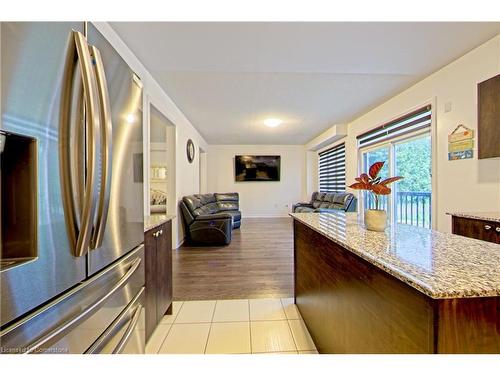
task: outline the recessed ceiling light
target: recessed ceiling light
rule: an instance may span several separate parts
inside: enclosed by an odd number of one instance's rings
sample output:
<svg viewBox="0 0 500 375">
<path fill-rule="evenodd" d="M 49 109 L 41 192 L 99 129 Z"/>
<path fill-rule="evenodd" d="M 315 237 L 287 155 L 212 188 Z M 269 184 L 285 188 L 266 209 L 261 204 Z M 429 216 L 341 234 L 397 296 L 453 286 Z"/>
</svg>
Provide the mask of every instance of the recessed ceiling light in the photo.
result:
<svg viewBox="0 0 500 375">
<path fill-rule="evenodd" d="M 269 118 L 269 119 L 264 120 L 264 124 L 269 127 L 273 128 L 278 126 L 282 124 L 283 121 L 280 119 L 273 118 Z"/>
</svg>

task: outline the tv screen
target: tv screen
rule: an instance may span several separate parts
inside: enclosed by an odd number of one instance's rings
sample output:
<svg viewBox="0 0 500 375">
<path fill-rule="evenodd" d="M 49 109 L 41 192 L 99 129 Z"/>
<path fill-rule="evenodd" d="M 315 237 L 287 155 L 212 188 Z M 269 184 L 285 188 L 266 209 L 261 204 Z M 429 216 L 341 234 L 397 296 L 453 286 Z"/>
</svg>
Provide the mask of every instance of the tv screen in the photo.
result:
<svg viewBox="0 0 500 375">
<path fill-rule="evenodd" d="M 265 156 L 243 155 L 235 155 L 235 181 L 280 181 L 280 156 Z"/>
</svg>

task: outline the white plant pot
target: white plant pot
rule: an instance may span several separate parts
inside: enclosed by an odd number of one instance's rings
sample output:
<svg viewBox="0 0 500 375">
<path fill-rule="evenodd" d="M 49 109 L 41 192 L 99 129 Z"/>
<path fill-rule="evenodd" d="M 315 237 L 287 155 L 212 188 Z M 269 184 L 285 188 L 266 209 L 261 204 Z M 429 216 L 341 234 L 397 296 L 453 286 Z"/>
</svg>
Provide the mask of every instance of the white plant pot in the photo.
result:
<svg viewBox="0 0 500 375">
<path fill-rule="evenodd" d="M 365 228 L 369 230 L 381 232 L 385 230 L 387 226 L 387 214 L 385 210 L 380 210 L 368 209 L 370 210 L 365 210 L 364 215 Z"/>
</svg>

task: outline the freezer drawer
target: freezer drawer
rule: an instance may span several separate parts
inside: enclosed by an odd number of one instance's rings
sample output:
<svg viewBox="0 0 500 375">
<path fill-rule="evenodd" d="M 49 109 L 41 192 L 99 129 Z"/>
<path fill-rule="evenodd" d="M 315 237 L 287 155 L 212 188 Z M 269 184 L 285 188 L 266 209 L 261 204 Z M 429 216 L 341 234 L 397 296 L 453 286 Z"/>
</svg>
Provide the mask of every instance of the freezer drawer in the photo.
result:
<svg viewBox="0 0 500 375">
<path fill-rule="evenodd" d="M 140 245 L 125 257 L 58 298 L 44 307 L 15 324 L 0 331 L 0 353 L 85 353 L 105 333 L 110 334 L 109 327 L 121 319 L 115 327 L 119 331 L 126 323 L 129 312 L 133 314 L 144 308 L 140 306 L 144 287 L 144 246 Z M 117 343 L 113 350 L 120 344 L 120 350 L 133 350 L 127 345 L 133 337 L 133 342 L 137 343 L 136 336 L 141 333 L 137 330 L 145 325 L 140 322 L 140 313 L 133 316 L 134 325 L 132 330 L 130 323 L 121 337 L 127 336 L 125 342 Z"/>
<path fill-rule="evenodd" d="M 91 347 L 85 352 L 88 354 L 144 354 L 145 342 L 145 288 L 143 287 L 137 295 Z"/>
</svg>

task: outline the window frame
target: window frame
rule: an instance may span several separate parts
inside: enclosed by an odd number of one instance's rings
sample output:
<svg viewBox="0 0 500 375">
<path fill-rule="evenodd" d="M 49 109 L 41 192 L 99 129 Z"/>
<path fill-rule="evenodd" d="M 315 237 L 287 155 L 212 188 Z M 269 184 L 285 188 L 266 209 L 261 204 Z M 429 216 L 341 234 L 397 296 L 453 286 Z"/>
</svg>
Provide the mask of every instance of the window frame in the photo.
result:
<svg viewBox="0 0 500 375">
<path fill-rule="evenodd" d="M 437 215 L 438 211 L 438 198 L 437 193 L 438 189 L 437 176 L 437 128 L 436 124 L 437 110 L 437 98 L 433 97 L 422 104 L 414 107 L 386 121 L 382 126 L 393 123 L 411 115 L 419 109 L 429 106 L 431 111 L 431 119 L 430 126 L 423 129 L 419 129 L 410 132 L 406 132 L 396 136 L 360 147 L 359 144 L 359 137 L 369 132 L 381 127 L 381 125 L 375 126 L 356 135 L 357 161 L 357 177 L 363 172 L 363 153 L 372 148 L 378 148 L 384 145 L 390 145 L 390 143 L 398 143 L 423 134 L 430 133 L 431 141 L 431 219 L 431 229 L 436 230 L 438 226 L 439 219 Z M 356 190 L 359 210 L 358 213 L 363 215 L 364 209 L 363 191 Z M 394 163 L 394 160 L 390 160 L 391 174 Z M 390 158 L 393 159 L 393 152 L 390 152 Z"/>
<path fill-rule="evenodd" d="M 363 173 L 369 166 L 364 167 L 364 153 L 383 148 L 388 148 L 389 152 L 389 158 L 388 162 L 389 176 L 396 176 L 395 149 L 396 145 L 406 142 L 423 138 L 429 135 L 431 138 L 431 171 L 432 169 L 433 158 L 432 151 L 432 134 L 431 129 L 426 128 L 424 129 L 420 129 L 413 132 L 403 134 L 403 135 L 385 140 L 379 143 L 373 143 L 363 147 L 358 148 L 359 152 L 360 168 L 360 173 Z M 388 217 L 392 225 L 396 223 L 396 215 L 393 214 L 396 208 L 394 205 L 393 198 L 394 194 L 392 194 L 398 190 L 393 188 L 393 191 L 388 198 Z M 359 204 L 363 213 L 366 208 L 364 197 L 363 198 L 364 191 L 360 191 Z M 432 203 L 434 199 L 431 199 L 431 228 L 433 228 L 435 219 L 433 216 Z M 433 197 L 434 193 L 431 186 L 431 197 Z M 431 185 L 432 185 L 433 176 L 431 172 Z"/>
</svg>

